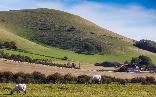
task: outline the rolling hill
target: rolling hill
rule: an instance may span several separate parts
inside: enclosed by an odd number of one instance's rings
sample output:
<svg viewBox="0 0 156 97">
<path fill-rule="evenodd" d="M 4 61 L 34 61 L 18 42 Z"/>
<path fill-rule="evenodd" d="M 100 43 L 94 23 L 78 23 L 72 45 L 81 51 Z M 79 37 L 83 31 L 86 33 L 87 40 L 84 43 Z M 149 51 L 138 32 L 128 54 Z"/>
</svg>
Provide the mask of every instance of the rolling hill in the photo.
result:
<svg viewBox="0 0 156 97">
<path fill-rule="evenodd" d="M 112 53 L 118 52 L 124 48 L 128 42 L 123 40 L 128 40 L 127 38 L 123 37 L 105 29 L 103 29 L 92 23 L 84 19 L 74 15 L 60 11 L 56 10 L 42 9 L 32 9 L 30 10 L 24 10 L 16 11 L 2 12 L 0 13 L 0 17 L 1 25 L 2 25 L 11 31 L 20 36 L 30 40 L 41 44 L 45 44 L 51 46 L 57 47 L 62 49 L 66 49 L 74 51 L 78 53 L 93 54 L 97 54 L 97 53 L 101 54 Z M 121 47 L 120 44 L 124 44 Z"/>
<path fill-rule="evenodd" d="M 129 60 L 133 57 L 138 56 L 143 54 L 151 57 L 156 64 L 155 57 L 156 59 L 156 54 L 138 49 L 133 46 L 133 40 L 122 36 L 100 27 L 93 23 L 78 16 L 67 13 L 62 11 L 50 9 L 45 9 L 41 8 L 39 9 L 28 9 L 22 10 L 0 11 L 0 40 L 15 41 L 18 47 L 18 48 L 35 53 L 33 54 L 27 53 L 9 50 L 5 49 L 1 49 L 8 53 L 19 54 L 29 56 L 33 58 L 40 58 L 44 59 L 51 58 L 54 60 L 59 60 L 64 57 L 67 56 L 69 59 L 86 63 L 92 63 L 101 62 L 106 60 L 111 61 L 115 61 L 124 62 L 125 60 Z M 40 54 L 45 56 L 40 56 Z M 48 57 L 44 57 L 46 56 L 50 56 Z"/>
</svg>

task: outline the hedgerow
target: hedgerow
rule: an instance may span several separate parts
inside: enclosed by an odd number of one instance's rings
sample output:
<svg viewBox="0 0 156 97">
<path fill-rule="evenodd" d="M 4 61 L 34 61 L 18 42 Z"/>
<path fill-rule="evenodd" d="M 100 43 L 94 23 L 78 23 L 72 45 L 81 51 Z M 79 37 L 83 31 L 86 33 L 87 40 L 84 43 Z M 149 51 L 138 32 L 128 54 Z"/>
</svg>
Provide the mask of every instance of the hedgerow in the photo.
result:
<svg viewBox="0 0 156 97">
<path fill-rule="evenodd" d="M 91 76 L 85 75 L 74 76 L 71 74 L 62 75 L 62 74 L 56 72 L 56 73 L 46 76 L 46 75 L 39 72 L 27 73 L 20 72 L 16 73 L 8 72 L 0 72 L 0 83 L 11 83 L 9 82 L 18 83 L 26 83 L 30 84 L 28 83 L 37 84 L 88 84 L 90 83 L 89 80 Z M 156 81 L 154 77 L 138 77 L 130 79 L 122 79 L 109 76 L 107 76 L 103 75 L 101 80 L 101 84 L 105 84 L 116 83 L 124 85 L 128 83 L 132 83 L 149 84 L 156 84 Z"/>
</svg>

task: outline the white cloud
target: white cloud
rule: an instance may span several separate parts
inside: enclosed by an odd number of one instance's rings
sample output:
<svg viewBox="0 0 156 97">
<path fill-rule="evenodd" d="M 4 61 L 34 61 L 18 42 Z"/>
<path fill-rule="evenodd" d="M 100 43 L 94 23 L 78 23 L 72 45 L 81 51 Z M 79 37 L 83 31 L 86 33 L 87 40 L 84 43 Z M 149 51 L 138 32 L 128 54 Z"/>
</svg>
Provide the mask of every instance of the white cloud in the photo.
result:
<svg viewBox="0 0 156 97">
<path fill-rule="evenodd" d="M 37 0 L 0 0 L 0 10 L 18 9 L 29 8 L 47 8 L 63 10 L 67 12 L 69 12 L 78 15 L 91 21 L 102 27 L 106 28 L 122 35 L 135 39 L 139 40 L 140 39 L 150 39 L 156 41 L 156 10 L 146 9 L 141 6 L 136 5 L 122 6 L 111 4 L 104 4 L 89 2 L 82 0 L 83 1 L 73 5 L 67 5 L 67 0 L 62 0 L 64 1 L 58 0 L 54 0 L 52 1 L 48 0 L 44 2 L 45 1 Z"/>
<path fill-rule="evenodd" d="M 81 16 L 103 27 L 108 29 L 125 36 L 135 39 L 139 40 L 142 39 L 151 39 L 155 41 L 156 41 L 156 38 L 155 39 L 154 36 L 156 37 L 156 12 L 155 10 L 148 10 L 143 8 L 143 7 L 135 5 L 131 6 L 118 6 L 106 4 L 100 4 L 90 3 L 87 2 L 76 6 L 69 10 L 68 11 Z"/>
</svg>

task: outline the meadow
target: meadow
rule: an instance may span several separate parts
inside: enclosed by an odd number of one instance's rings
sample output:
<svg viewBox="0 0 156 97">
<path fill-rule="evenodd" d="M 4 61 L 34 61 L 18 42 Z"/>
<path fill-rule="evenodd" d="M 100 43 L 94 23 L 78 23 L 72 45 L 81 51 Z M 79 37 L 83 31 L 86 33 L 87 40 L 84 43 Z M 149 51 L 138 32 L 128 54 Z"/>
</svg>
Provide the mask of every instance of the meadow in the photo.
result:
<svg viewBox="0 0 156 97">
<path fill-rule="evenodd" d="M 13 83 L 0 83 L 0 96 L 15 97 L 19 97 L 24 95 L 25 96 L 30 97 L 34 96 L 41 97 L 78 97 L 155 97 L 156 93 L 156 85 L 149 85 L 131 84 L 122 85 L 116 84 L 28 84 L 27 87 L 27 93 L 26 95 L 21 93 L 21 94 L 14 93 L 13 95 L 9 95 L 11 86 L 12 87 L 16 85 Z"/>
</svg>

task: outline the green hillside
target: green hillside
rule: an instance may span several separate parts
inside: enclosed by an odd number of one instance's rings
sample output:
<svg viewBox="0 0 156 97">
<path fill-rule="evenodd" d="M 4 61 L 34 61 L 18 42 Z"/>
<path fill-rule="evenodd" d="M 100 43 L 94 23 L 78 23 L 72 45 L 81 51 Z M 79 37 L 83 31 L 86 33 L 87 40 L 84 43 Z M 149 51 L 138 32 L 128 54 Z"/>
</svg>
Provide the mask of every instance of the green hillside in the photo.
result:
<svg viewBox="0 0 156 97">
<path fill-rule="evenodd" d="M 100 53 L 98 54 L 116 53 L 126 48 L 124 47 L 132 44 L 124 40 L 132 41 L 130 40 L 105 29 L 103 29 L 92 23 L 78 16 L 73 15 L 71 14 L 56 10 L 42 9 L 32 9 L 30 10 L 11 11 L 7 12 L 0 12 L 0 22 L 4 27 L 17 34 L 18 35 L 30 40 L 38 43 L 56 47 L 63 49 L 66 49 L 74 51 L 78 53 L 93 54 L 95 54 Z"/>
<path fill-rule="evenodd" d="M 0 12 L 0 40 L 14 41 L 17 45 L 17 47 L 23 50 L 29 51 L 31 53 L 26 53 L 4 49 L 0 49 L 6 52 L 15 54 L 19 54 L 29 56 L 33 58 L 49 59 L 58 60 L 66 56 L 71 60 L 79 61 L 86 63 L 93 63 L 105 61 L 116 61 L 123 62 L 126 60 L 131 60 L 132 57 L 135 57 L 143 54 L 148 56 L 152 58 L 155 64 L 156 62 L 156 54 L 144 51 L 138 49 L 133 47 L 133 43 L 131 39 L 126 38 L 107 30 L 100 27 L 80 17 L 71 14 L 56 10 L 42 9 L 31 9 L 27 10 L 11 11 Z M 93 53 L 95 55 L 89 55 Z M 39 56 L 44 55 L 46 56 Z"/>
</svg>

